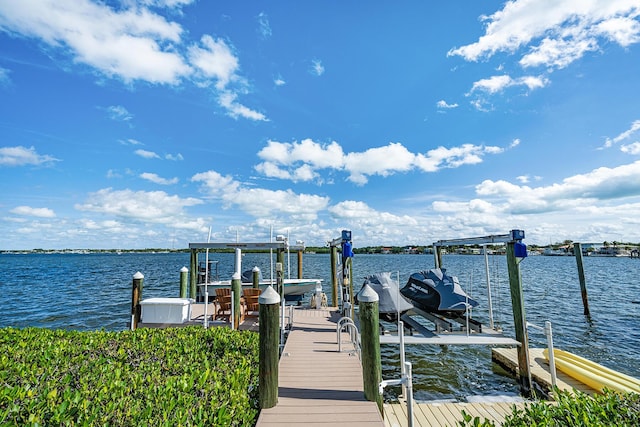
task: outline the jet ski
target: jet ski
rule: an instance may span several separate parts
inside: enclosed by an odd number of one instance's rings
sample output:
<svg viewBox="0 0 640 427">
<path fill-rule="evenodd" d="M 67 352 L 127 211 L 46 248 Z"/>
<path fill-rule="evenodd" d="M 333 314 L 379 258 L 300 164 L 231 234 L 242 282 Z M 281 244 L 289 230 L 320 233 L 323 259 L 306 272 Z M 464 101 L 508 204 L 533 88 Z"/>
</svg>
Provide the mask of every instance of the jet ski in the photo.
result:
<svg viewBox="0 0 640 427">
<path fill-rule="evenodd" d="M 381 319 L 392 322 L 396 322 L 398 313 L 402 314 L 414 306 L 399 294 L 399 283 L 391 277 L 391 272 L 381 272 L 366 277 L 363 286 L 367 284 L 379 295 L 379 315 Z"/>
<path fill-rule="evenodd" d="M 400 291 L 403 296 L 412 302 L 414 306 L 427 312 L 442 313 L 452 312 L 455 313 L 464 313 L 467 309 L 478 306 L 478 302 L 473 299 L 463 291 L 456 276 L 447 275 L 445 268 L 435 268 L 430 270 L 412 273 L 407 283 Z"/>
</svg>

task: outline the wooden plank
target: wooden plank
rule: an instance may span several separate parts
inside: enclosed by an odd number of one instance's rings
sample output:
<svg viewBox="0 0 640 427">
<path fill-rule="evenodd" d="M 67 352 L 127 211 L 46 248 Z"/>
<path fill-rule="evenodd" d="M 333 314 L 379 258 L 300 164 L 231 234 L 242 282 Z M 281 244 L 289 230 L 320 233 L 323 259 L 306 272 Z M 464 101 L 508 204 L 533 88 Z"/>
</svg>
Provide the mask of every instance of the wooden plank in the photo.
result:
<svg viewBox="0 0 640 427">
<path fill-rule="evenodd" d="M 551 375 L 548 363 L 544 357 L 542 348 L 529 348 L 530 369 L 532 380 L 549 393 L 551 389 Z M 517 371 L 517 354 L 515 349 L 511 348 L 492 348 L 492 359 L 504 367 L 512 373 Z M 557 380 L 556 384 L 560 390 L 565 390 L 570 391 L 577 390 L 590 395 L 596 394 L 597 391 L 580 382 L 558 370 L 556 371 Z"/>
<path fill-rule="evenodd" d="M 275 407 L 262 410 L 256 426 L 274 426 L 305 425 L 305 427 L 320 425 L 384 425 L 381 415 L 376 404 L 365 399 L 362 377 L 362 367 L 358 357 L 347 351 L 338 352 L 336 326 L 337 314 L 336 310 L 312 310 L 295 308 L 293 318 L 293 327 L 287 339 L 279 365 L 279 377 L 278 402 Z M 345 343 L 348 339 L 348 334 L 343 333 L 342 338 Z"/>
<path fill-rule="evenodd" d="M 433 427 L 454 426 L 458 425 L 458 422 L 463 420 L 462 412 L 463 410 L 474 418 L 477 417 L 482 421 L 486 419 L 493 422 L 497 425 L 501 425 L 507 415 L 511 415 L 513 405 L 524 408 L 525 402 L 479 402 L 475 403 L 461 402 L 453 403 L 422 403 L 414 405 L 414 426 L 419 427 Z M 406 406 L 404 403 L 395 403 L 391 404 L 385 404 L 385 414 L 391 414 L 385 417 L 385 425 L 388 427 L 404 427 L 408 425 Z"/>
</svg>

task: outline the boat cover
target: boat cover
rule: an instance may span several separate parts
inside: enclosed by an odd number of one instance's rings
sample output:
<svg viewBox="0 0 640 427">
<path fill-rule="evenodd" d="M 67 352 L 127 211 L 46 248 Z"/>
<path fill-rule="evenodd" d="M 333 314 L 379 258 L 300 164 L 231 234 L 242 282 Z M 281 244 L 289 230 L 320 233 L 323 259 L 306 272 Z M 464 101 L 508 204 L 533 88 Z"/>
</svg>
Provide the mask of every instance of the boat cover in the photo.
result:
<svg viewBox="0 0 640 427">
<path fill-rule="evenodd" d="M 366 277 L 363 286 L 367 284 L 379 295 L 379 313 L 384 314 L 395 314 L 399 312 L 402 313 L 414 307 L 412 304 L 399 294 L 399 286 L 398 282 L 391 278 L 391 272 L 381 272 Z"/>
<path fill-rule="evenodd" d="M 411 274 L 407 283 L 400 291 L 402 295 L 412 301 L 415 306 L 426 311 L 437 312 L 465 312 L 468 308 L 475 307 L 479 304 L 465 293 L 461 287 L 456 276 L 451 276 L 446 274 L 446 269 L 436 268 Z"/>
</svg>

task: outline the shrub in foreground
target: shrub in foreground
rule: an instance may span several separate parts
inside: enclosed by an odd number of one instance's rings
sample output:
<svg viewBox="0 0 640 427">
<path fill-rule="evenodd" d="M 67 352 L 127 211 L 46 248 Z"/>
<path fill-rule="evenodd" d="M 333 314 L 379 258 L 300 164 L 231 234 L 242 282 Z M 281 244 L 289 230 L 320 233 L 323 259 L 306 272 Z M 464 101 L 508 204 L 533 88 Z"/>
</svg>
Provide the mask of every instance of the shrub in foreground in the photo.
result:
<svg viewBox="0 0 640 427">
<path fill-rule="evenodd" d="M 258 412 L 258 335 L 251 332 L 239 332 L 224 328 L 189 327 L 166 329 L 139 329 L 135 331 L 111 332 L 100 331 L 86 332 L 40 329 L 0 329 L 0 425 L 99 425 L 122 426 L 139 425 L 168 426 L 191 425 L 254 425 Z"/>
<path fill-rule="evenodd" d="M 512 414 L 506 417 L 502 426 L 513 427 L 563 427 L 567 426 L 594 427 L 610 426 L 614 427 L 633 427 L 640 426 L 640 393 L 620 394 L 606 390 L 604 394 L 591 396 L 581 393 L 557 392 L 556 402 L 551 403 L 542 401 L 531 402 L 523 409 L 514 408 Z M 496 425 L 491 421 L 477 417 L 473 418 L 463 411 L 464 421 L 459 422 L 460 426 L 490 427 Z"/>
</svg>

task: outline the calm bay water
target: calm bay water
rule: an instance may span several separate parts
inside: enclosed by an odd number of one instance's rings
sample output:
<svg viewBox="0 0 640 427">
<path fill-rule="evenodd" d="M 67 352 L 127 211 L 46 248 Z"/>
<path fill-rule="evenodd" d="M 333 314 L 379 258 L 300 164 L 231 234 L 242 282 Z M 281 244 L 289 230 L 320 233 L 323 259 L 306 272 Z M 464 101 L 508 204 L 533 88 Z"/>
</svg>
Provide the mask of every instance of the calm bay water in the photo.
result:
<svg viewBox="0 0 640 427">
<path fill-rule="evenodd" d="M 189 255 L 185 253 L 134 254 L 0 254 L 0 288 L 4 296 L 0 312 L 0 327 L 37 327 L 88 330 L 124 330 L 129 319 L 132 275 L 139 270 L 145 275 L 143 297 L 179 296 L 179 269 L 189 265 Z M 640 260 L 624 258 L 583 258 L 591 312 L 591 319 L 584 317 L 575 257 L 537 257 L 524 258 L 521 265 L 527 321 L 543 326 L 545 320 L 552 321 L 555 345 L 636 377 L 640 377 L 640 305 L 632 302 L 640 300 Z M 413 363 L 415 397 L 420 400 L 462 398 L 469 395 L 518 394 L 518 388 L 514 380 L 492 363 L 489 347 L 407 345 L 407 360 Z M 353 263 L 356 291 L 366 275 L 384 271 L 398 272 L 402 286 L 412 272 L 432 268 L 432 255 L 356 255 Z M 481 303 L 472 315 L 487 324 L 488 320 L 484 256 L 445 255 L 443 263 L 450 274 L 457 275 L 463 288 Z M 504 329 L 506 336 L 514 336 L 505 256 L 490 256 L 489 260 L 495 322 Z M 329 254 L 305 254 L 304 259 L 304 276 L 324 279 L 325 293 L 331 298 Z M 383 378 L 397 378 L 399 374 L 398 346 L 383 345 Z M 260 266 L 264 278 L 269 278 L 270 262 L 267 254 L 245 254 L 243 258 L 243 269 Z M 219 260 L 220 279 L 229 279 L 233 271 L 233 254 L 213 254 L 210 259 Z M 530 329 L 531 346 L 545 346 L 543 333 Z M 291 278 L 297 275 L 296 256 L 291 255 Z M 390 388 L 384 398 L 392 400 L 398 391 Z"/>
</svg>

